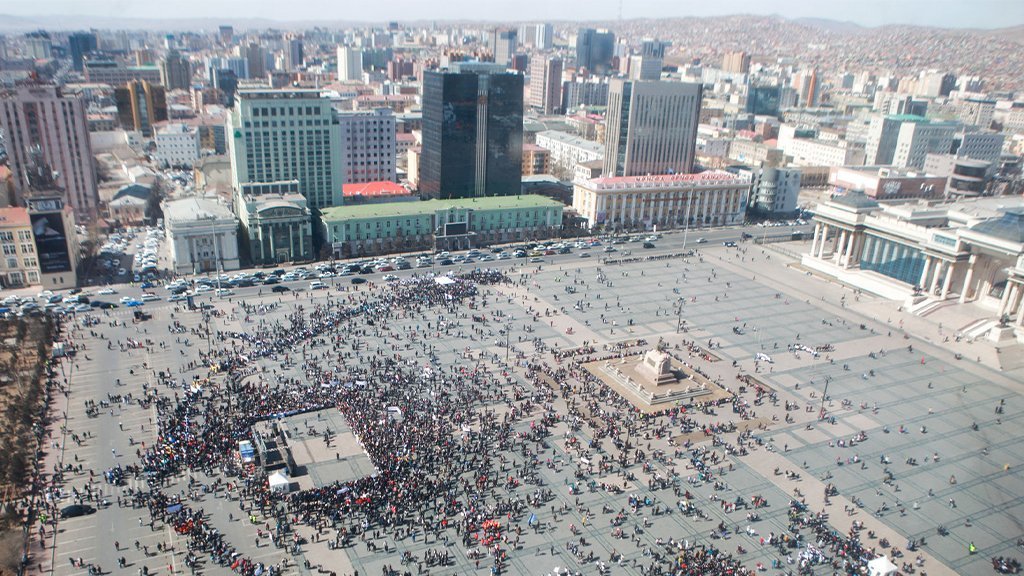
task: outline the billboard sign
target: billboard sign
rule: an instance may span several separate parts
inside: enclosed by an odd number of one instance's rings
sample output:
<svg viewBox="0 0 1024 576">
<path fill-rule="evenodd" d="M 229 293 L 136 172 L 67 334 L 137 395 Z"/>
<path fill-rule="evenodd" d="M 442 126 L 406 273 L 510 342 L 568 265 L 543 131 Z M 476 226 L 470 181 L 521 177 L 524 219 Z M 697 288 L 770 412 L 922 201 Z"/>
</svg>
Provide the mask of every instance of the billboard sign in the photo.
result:
<svg viewBox="0 0 1024 576">
<path fill-rule="evenodd" d="M 70 272 L 72 268 L 67 238 L 63 226 L 62 213 L 31 214 L 30 218 L 41 272 L 45 274 L 50 273 Z"/>
</svg>

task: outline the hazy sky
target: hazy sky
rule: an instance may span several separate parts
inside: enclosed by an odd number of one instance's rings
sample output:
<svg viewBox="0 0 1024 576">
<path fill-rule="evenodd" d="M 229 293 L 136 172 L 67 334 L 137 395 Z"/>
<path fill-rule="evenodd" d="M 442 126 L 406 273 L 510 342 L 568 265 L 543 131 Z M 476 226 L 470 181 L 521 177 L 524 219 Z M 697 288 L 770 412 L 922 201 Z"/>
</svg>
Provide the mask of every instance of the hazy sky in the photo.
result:
<svg viewBox="0 0 1024 576">
<path fill-rule="evenodd" d="M 52 14 L 147 18 L 231 17 L 242 18 L 250 17 L 283 20 L 308 20 L 312 19 L 374 21 L 426 19 L 549 20 L 604 20 L 617 18 L 620 0 L 385 0 L 380 3 L 349 0 L 13 0 L 0 7 L 0 13 L 36 16 Z M 777 14 L 787 17 L 816 17 L 850 21 L 869 26 L 900 23 L 955 27 L 1000 27 L 1024 24 L 1024 0 L 621 0 L 623 18 L 686 16 L 705 16 L 742 13 Z"/>
</svg>

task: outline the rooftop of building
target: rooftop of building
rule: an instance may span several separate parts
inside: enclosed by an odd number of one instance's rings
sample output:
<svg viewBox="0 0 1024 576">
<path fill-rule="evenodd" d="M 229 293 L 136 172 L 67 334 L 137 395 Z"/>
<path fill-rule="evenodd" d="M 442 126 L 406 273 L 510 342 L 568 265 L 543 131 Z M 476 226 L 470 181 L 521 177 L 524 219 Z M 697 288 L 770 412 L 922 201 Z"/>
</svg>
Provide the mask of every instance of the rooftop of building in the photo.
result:
<svg viewBox="0 0 1024 576">
<path fill-rule="evenodd" d="M 394 196 L 411 195 L 410 191 L 401 185 L 397 183 L 389 181 L 374 181 L 374 182 L 343 184 L 343 196 L 346 197 L 358 196 L 369 197 Z"/>
<path fill-rule="evenodd" d="M 0 228 L 26 227 L 30 226 L 30 219 L 26 208 L 22 207 L 5 207 L 0 209 Z"/>
<path fill-rule="evenodd" d="M 898 114 L 894 115 L 890 115 L 886 116 L 887 119 L 902 122 L 924 122 L 926 123 L 930 121 L 922 116 L 911 114 Z"/>
<path fill-rule="evenodd" d="M 1006 209 L 1000 217 L 987 220 L 971 226 L 970 230 L 976 232 L 989 236 L 1017 243 L 1024 243 L 1024 208 L 1020 207 Z"/>
<path fill-rule="evenodd" d="M 213 200 L 202 198 L 193 197 L 169 201 L 164 204 L 163 210 L 165 218 L 168 223 L 174 223 L 178 222 L 187 223 L 202 220 L 211 220 L 234 219 L 234 216 L 227 207 Z"/>
<path fill-rule="evenodd" d="M 438 199 L 415 202 L 403 202 L 349 206 L 339 206 L 321 209 L 323 220 L 383 218 L 429 214 L 446 209 L 500 210 L 557 207 L 564 208 L 563 204 L 552 199 L 537 195 L 518 195 L 514 196 L 498 196 L 445 200 Z"/>
<path fill-rule="evenodd" d="M 579 147 L 589 149 L 595 152 L 604 152 L 604 145 L 594 141 L 588 140 L 576 135 L 570 133 L 553 130 L 544 130 L 537 133 L 537 137 L 543 137 L 558 141 L 562 143 Z"/>
<path fill-rule="evenodd" d="M 628 176 L 604 177 L 589 180 L 589 184 L 598 187 L 618 187 L 631 185 L 652 184 L 721 182 L 745 182 L 745 180 L 734 174 L 721 170 L 711 170 L 692 174 L 671 174 Z"/>
<path fill-rule="evenodd" d="M 831 203 L 855 209 L 862 209 L 875 208 L 879 207 L 879 203 L 872 198 L 866 195 L 863 190 L 852 190 L 844 194 L 834 195 L 831 199 Z"/>
</svg>

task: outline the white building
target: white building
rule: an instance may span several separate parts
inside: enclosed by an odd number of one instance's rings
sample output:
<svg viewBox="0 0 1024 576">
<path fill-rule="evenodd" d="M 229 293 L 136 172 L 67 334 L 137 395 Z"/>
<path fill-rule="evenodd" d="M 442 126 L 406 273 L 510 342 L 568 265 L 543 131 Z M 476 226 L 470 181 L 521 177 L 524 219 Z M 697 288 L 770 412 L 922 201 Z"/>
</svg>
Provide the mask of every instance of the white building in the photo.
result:
<svg viewBox="0 0 1024 576">
<path fill-rule="evenodd" d="M 168 166 L 177 166 L 192 167 L 200 157 L 200 140 L 198 130 L 183 123 L 168 124 L 157 131 L 155 138 L 157 148 L 156 155 L 157 161 Z"/>
<path fill-rule="evenodd" d="M 194 197 L 166 202 L 163 206 L 166 232 L 175 272 L 180 273 L 195 273 L 222 270 L 236 270 L 240 267 L 237 236 L 238 221 L 228 208 L 212 200 Z"/>
<path fill-rule="evenodd" d="M 339 46 L 337 50 L 338 66 L 338 81 L 362 81 L 363 65 L 363 54 L 361 49 L 347 46 Z"/>
<path fill-rule="evenodd" d="M 949 153 L 952 148 L 953 140 L 957 125 L 952 123 L 912 122 L 903 122 L 900 127 L 892 162 L 895 166 L 906 168 L 922 168 L 927 154 L 932 153 Z"/>
<path fill-rule="evenodd" d="M 604 160 L 604 146 L 599 143 L 584 139 L 569 133 L 549 130 L 536 133 L 535 144 L 550 151 L 550 160 L 552 168 L 557 168 L 567 171 L 573 171 L 577 164 L 597 160 Z"/>
<path fill-rule="evenodd" d="M 396 181 L 396 117 L 390 108 L 380 108 L 370 111 L 339 112 L 336 117 L 341 133 L 341 166 L 344 172 L 343 182 L 347 184 L 381 181 Z"/>
<path fill-rule="evenodd" d="M 587 219 L 590 226 L 603 226 L 607 229 L 650 229 L 681 228 L 685 226 L 723 226 L 743 223 L 750 184 L 748 179 L 723 171 L 707 171 L 695 174 L 660 175 L 595 178 L 587 181 L 578 181 L 574 184 L 573 207 L 579 214 Z"/>
<path fill-rule="evenodd" d="M 784 143 L 780 137 L 778 146 L 787 155 L 792 157 L 792 165 L 798 167 L 864 165 L 865 151 L 846 141 L 831 142 L 818 139 L 795 138 Z"/>
<path fill-rule="evenodd" d="M 1024 201 L 1009 197 L 983 198 L 947 203 L 879 204 L 861 193 L 851 192 L 819 205 L 814 220 L 816 225 L 810 251 L 801 258 L 804 266 L 834 277 L 847 284 L 894 300 L 905 300 L 910 314 L 925 315 L 944 305 L 971 303 L 978 320 L 963 327 L 963 335 L 969 338 L 986 337 L 998 342 L 1015 337 L 1024 343 Z M 999 325 L 1002 319 L 1008 320 L 1006 328 Z"/>
</svg>

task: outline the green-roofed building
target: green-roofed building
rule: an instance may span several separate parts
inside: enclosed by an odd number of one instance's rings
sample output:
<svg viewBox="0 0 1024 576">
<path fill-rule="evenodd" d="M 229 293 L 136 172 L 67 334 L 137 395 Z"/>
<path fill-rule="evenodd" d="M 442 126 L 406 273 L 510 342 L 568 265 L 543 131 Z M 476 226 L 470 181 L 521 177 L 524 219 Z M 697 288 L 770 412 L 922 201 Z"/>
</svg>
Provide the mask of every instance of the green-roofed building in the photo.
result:
<svg viewBox="0 0 1024 576">
<path fill-rule="evenodd" d="M 441 200 L 330 207 L 321 210 L 323 237 L 338 257 L 372 255 L 425 249 L 444 250 L 458 250 L 499 243 L 549 238 L 557 235 L 561 228 L 564 205 L 547 197 L 536 195 L 520 195 Z"/>
</svg>

